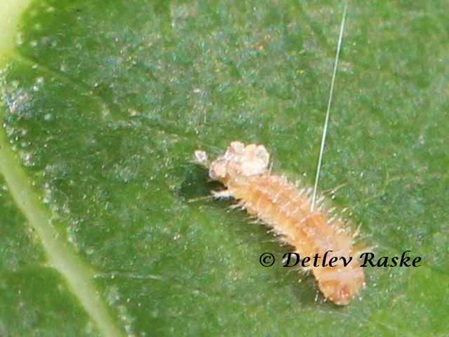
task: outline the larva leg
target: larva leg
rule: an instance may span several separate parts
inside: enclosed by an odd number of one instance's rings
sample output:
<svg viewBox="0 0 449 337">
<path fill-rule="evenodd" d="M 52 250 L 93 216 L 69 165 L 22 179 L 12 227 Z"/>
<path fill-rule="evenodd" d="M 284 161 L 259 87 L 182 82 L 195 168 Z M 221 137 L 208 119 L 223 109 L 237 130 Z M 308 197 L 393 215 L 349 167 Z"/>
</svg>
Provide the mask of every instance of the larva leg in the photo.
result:
<svg viewBox="0 0 449 337">
<path fill-rule="evenodd" d="M 237 209 L 244 210 L 246 209 L 244 203 L 240 202 L 239 202 L 235 204 L 230 206 L 231 209 Z"/>
<path fill-rule="evenodd" d="M 233 198 L 234 196 L 231 191 L 227 190 L 223 190 L 221 191 L 212 191 L 212 196 L 217 199 L 226 199 Z"/>
<path fill-rule="evenodd" d="M 213 196 L 209 195 L 205 196 L 202 196 L 189 199 L 188 200 L 189 203 L 197 202 L 198 201 L 207 200 L 213 198 Z"/>
</svg>

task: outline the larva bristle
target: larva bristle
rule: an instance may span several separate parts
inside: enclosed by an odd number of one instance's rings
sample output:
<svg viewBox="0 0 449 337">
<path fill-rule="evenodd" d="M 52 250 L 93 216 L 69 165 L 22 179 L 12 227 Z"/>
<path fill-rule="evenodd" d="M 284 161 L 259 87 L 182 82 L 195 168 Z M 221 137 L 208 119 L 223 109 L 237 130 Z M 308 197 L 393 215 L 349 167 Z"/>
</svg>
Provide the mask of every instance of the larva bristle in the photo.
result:
<svg viewBox="0 0 449 337">
<path fill-rule="evenodd" d="M 352 233 L 353 239 L 357 238 L 360 234 L 360 232 L 361 224 L 359 224 L 353 234 Z"/>
<path fill-rule="evenodd" d="M 297 188 L 283 177 L 271 174 L 269 155 L 264 146 L 252 144 L 246 146 L 240 142 L 232 142 L 225 153 L 209 164 L 209 177 L 224 184 L 227 188 L 226 192 L 218 193 L 221 197 L 230 195 L 238 200 L 237 208 L 243 208 L 259 222 L 266 224 L 279 241 L 294 248 L 301 256 L 312 256 L 318 253 L 321 257 L 325 253 L 331 251 L 329 258 L 335 256 L 350 259 L 345 266 L 340 259 L 335 267 L 324 266 L 312 267 L 311 270 L 324 297 L 338 305 L 347 305 L 365 285 L 364 273 L 357 259 L 352 258 L 356 249 L 353 245 L 353 239 L 348 222 L 340 217 L 341 212 L 326 208 L 326 203 L 323 197 L 318 197 L 312 210 L 312 202 L 313 188 Z M 203 163 L 208 156 L 204 153 L 200 153 L 195 156 Z"/>
<path fill-rule="evenodd" d="M 324 202 L 324 198 L 325 197 L 321 196 L 316 200 L 316 204 L 319 205 L 320 205 Z"/>
<path fill-rule="evenodd" d="M 329 214 L 339 216 L 341 213 L 341 211 L 336 209 L 335 207 L 330 207 L 328 210 L 328 212 Z"/>
</svg>

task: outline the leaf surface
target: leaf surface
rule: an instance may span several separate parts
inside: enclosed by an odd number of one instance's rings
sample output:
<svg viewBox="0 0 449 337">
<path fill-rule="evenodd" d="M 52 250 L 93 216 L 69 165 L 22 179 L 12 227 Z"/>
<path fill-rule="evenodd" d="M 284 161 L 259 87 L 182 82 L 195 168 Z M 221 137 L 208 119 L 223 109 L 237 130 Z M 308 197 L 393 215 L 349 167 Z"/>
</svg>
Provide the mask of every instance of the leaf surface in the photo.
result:
<svg viewBox="0 0 449 337">
<path fill-rule="evenodd" d="M 359 336 L 442 336 L 448 334 L 447 313 L 449 299 L 447 202 L 449 195 L 447 138 L 448 54 L 449 11 L 444 1 L 424 3 L 392 2 L 350 3 L 320 186 L 321 191 L 356 224 L 361 224 L 362 237 L 379 257 L 399 255 L 406 250 L 423 259 L 421 268 L 366 268 L 367 286 L 360 298 L 342 309 L 322 301 L 310 276 L 280 267 L 280 258 L 289 248 L 280 246 L 263 227 L 251 224 L 246 213 L 229 209 L 230 203 L 203 198 L 219 186 L 208 182 L 206 171 L 192 163 L 193 151 L 202 148 L 215 157 L 233 140 L 262 143 L 271 151 L 275 171 L 309 187 L 313 182 L 343 5 L 328 1 L 310 3 L 243 1 L 76 1 L 33 1 L 21 18 L 17 33 L 12 27 L 0 36 L 3 59 L 1 76 L 0 211 L 0 336 L 94 336 L 99 335 L 176 336 Z M 272 269 L 259 266 L 259 255 L 271 251 L 279 260 Z M 6 41 L 16 35 L 16 43 L 11 48 Z M 10 16 L 7 6 L 0 19 Z"/>
</svg>

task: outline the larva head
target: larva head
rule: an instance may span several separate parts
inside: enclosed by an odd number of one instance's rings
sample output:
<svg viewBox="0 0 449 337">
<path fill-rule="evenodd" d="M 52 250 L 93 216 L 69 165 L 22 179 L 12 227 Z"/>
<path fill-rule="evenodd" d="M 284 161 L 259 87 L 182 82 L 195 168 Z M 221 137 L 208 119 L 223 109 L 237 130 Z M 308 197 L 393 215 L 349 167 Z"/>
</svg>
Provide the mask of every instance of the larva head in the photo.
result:
<svg viewBox="0 0 449 337">
<path fill-rule="evenodd" d="M 230 144 L 225 153 L 212 162 L 209 167 L 209 174 L 212 179 L 223 182 L 240 177 L 246 177 L 263 174 L 268 171 L 269 161 L 269 154 L 265 147 L 261 145 L 252 144 L 246 145 L 240 142 L 236 141 Z"/>
</svg>

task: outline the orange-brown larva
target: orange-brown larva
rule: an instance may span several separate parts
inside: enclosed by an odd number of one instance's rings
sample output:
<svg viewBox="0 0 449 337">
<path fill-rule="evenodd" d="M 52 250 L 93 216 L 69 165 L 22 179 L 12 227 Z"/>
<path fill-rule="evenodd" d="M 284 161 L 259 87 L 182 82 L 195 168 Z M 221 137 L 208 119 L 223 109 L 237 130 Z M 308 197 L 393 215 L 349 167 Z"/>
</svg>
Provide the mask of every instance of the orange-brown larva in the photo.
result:
<svg viewBox="0 0 449 337">
<path fill-rule="evenodd" d="M 269 167 L 269 153 L 263 145 L 250 144 L 246 146 L 242 143 L 237 141 L 231 143 L 226 152 L 215 160 L 209 163 L 205 151 L 195 151 L 196 161 L 208 167 L 210 177 L 222 183 L 228 189 L 213 194 L 219 197 L 228 196 L 237 199 L 240 205 L 275 231 L 280 237 L 282 241 L 295 248 L 295 252 L 303 256 L 311 256 L 317 253 L 322 256 L 326 251 L 332 250 L 329 256 L 352 258 L 346 267 L 340 259 L 334 267 L 326 266 L 311 267 L 311 271 L 315 278 L 319 288 L 325 298 L 338 305 L 347 305 L 365 285 L 364 271 L 354 254 L 353 236 L 347 228 L 345 221 L 337 217 L 332 216 L 331 212 L 320 206 L 313 209 L 309 191 L 304 189 L 299 189 L 282 177 L 271 174 Z"/>
</svg>

